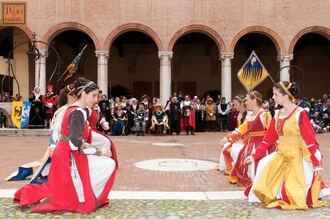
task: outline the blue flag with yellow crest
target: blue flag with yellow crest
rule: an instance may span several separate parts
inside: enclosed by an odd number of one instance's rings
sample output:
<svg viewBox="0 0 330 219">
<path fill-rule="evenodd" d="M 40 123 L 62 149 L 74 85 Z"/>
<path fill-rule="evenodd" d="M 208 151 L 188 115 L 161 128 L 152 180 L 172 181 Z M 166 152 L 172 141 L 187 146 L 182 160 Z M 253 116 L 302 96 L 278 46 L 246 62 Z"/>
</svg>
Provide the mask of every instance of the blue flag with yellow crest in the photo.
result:
<svg viewBox="0 0 330 219">
<path fill-rule="evenodd" d="M 253 50 L 250 56 L 240 70 L 239 70 L 237 75 L 239 79 L 242 84 L 246 89 L 248 92 L 252 90 L 269 76 L 269 74 L 265 67 L 263 65 L 258 57 L 254 51 Z"/>
</svg>

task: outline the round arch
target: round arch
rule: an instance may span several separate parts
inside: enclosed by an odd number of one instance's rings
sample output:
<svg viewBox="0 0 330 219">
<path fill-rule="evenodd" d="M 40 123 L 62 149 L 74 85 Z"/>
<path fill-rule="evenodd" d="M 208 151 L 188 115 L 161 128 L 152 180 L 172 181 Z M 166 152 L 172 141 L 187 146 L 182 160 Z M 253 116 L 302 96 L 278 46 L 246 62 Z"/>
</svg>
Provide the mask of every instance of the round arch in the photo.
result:
<svg viewBox="0 0 330 219">
<path fill-rule="evenodd" d="M 157 46 L 159 51 L 162 51 L 163 49 L 162 41 L 161 40 L 157 33 L 149 27 L 143 24 L 137 23 L 127 23 L 129 24 L 125 24 L 121 25 L 113 30 L 108 36 L 105 41 L 104 46 L 103 45 L 104 50 L 109 50 L 112 44 L 118 36 L 122 35 L 124 33 L 132 31 L 136 31 L 144 33 L 150 37 L 155 42 Z"/>
<path fill-rule="evenodd" d="M 65 22 L 56 25 L 50 28 L 47 32 L 43 37 L 43 41 L 48 43 L 52 41 L 57 35 L 65 31 L 70 30 L 75 30 L 80 31 L 88 35 L 92 40 L 94 44 L 96 50 L 99 50 L 100 48 L 100 44 L 96 36 L 92 30 L 84 25 L 81 24 L 76 22 Z"/>
<path fill-rule="evenodd" d="M 259 33 L 266 36 L 270 38 L 275 45 L 278 55 L 282 54 L 286 54 L 286 51 L 284 42 L 280 36 L 274 31 L 267 27 L 261 26 L 250 26 L 252 27 L 248 27 L 240 31 L 233 39 L 230 45 L 230 50 L 229 52 L 233 53 L 235 49 L 235 47 L 240 38 L 250 33 Z"/>
<path fill-rule="evenodd" d="M 30 41 L 31 40 L 33 39 L 33 32 L 25 25 L 15 25 L 13 26 L 2 26 L 0 29 L 11 28 L 15 27 L 21 30 L 26 34 Z"/>
<path fill-rule="evenodd" d="M 294 48 L 299 39 L 304 35 L 308 33 L 317 33 L 321 35 L 330 40 L 330 29 L 322 26 L 309 26 L 311 27 L 307 27 L 298 32 L 291 41 L 288 52 L 290 54 L 292 54 L 294 50 Z"/>
<path fill-rule="evenodd" d="M 176 43 L 179 38 L 189 33 L 196 32 L 205 34 L 213 39 L 217 46 L 219 51 L 219 54 L 226 51 L 226 47 L 224 41 L 220 35 L 213 29 L 212 28 L 202 24 L 193 24 L 184 27 L 175 32 L 173 36 L 171 38 L 168 45 L 167 49 L 168 51 L 172 51 L 175 43 Z"/>
</svg>

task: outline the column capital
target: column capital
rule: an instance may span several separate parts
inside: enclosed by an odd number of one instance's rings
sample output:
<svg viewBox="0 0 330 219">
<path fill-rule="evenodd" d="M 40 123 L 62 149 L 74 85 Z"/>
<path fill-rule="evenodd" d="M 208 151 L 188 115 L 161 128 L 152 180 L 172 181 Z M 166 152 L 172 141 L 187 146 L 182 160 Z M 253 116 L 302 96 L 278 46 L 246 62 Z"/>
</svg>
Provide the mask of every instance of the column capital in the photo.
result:
<svg viewBox="0 0 330 219">
<path fill-rule="evenodd" d="M 277 58 L 278 61 L 291 61 L 293 58 L 293 54 L 286 54 L 284 55 L 279 55 Z"/>
<path fill-rule="evenodd" d="M 171 51 L 159 51 L 158 54 L 159 58 L 165 57 L 168 56 L 166 57 L 172 58 L 173 54 L 173 52 Z"/>
<path fill-rule="evenodd" d="M 40 56 L 43 56 L 48 57 L 48 50 L 44 49 L 39 49 Z"/>
<path fill-rule="evenodd" d="M 220 56 L 220 60 L 229 59 L 227 58 L 232 59 L 234 58 L 234 53 L 221 53 Z"/>
<path fill-rule="evenodd" d="M 109 51 L 107 50 L 97 50 L 95 51 L 96 57 L 103 57 L 101 56 L 108 58 L 109 58 Z"/>
</svg>

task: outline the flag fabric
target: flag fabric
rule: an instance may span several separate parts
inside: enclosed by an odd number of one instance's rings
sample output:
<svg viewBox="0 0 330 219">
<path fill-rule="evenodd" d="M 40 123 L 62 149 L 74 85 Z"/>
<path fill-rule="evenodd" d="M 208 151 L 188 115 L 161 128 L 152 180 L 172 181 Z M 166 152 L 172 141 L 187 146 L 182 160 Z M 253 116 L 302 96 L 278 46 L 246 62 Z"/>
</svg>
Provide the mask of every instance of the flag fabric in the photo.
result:
<svg viewBox="0 0 330 219">
<path fill-rule="evenodd" d="M 28 125 L 29 121 L 29 116 L 30 112 L 31 104 L 29 100 L 25 100 L 23 101 L 13 101 L 12 105 L 12 109 L 11 118 L 13 123 L 15 127 L 20 128 L 24 128 Z"/>
<path fill-rule="evenodd" d="M 22 111 L 21 116 L 21 121 L 20 128 L 26 128 L 29 123 L 29 119 L 31 106 L 31 102 L 28 100 L 24 100 L 23 103 Z"/>
<path fill-rule="evenodd" d="M 87 46 L 86 44 L 83 49 L 80 52 L 74 59 L 70 65 L 69 63 L 69 65 L 64 73 L 64 74 L 68 71 L 69 73 L 64 80 L 65 81 L 69 78 L 70 78 L 75 74 L 77 70 L 83 53 Z"/>
<path fill-rule="evenodd" d="M 21 117 L 22 111 L 23 101 L 13 101 L 12 104 L 12 109 L 11 118 L 13 123 L 15 127 L 20 128 L 21 124 Z"/>
<path fill-rule="evenodd" d="M 253 50 L 250 56 L 238 72 L 237 74 L 238 78 L 242 84 L 246 89 L 248 92 L 252 90 L 268 77 L 269 75 L 268 71 L 267 71 L 254 51 Z"/>
</svg>

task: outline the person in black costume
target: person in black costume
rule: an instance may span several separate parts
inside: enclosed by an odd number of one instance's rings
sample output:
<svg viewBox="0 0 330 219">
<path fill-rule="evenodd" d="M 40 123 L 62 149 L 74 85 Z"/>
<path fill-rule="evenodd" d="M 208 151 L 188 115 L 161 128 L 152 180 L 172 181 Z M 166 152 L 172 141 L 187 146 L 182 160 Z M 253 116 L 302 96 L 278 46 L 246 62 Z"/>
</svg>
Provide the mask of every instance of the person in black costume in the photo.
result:
<svg viewBox="0 0 330 219">
<path fill-rule="evenodd" d="M 38 86 L 36 86 L 33 91 L 31 96 L 30 96 L 29 100 L 31 103 L 30 115 L 29 120 L 29 127 L 38 128 L 44 128 L 45 126 L 45 114 L 43 105 L 42 101 L 43 97 L 40 92 L 40 87 Z"/>
</svg>

